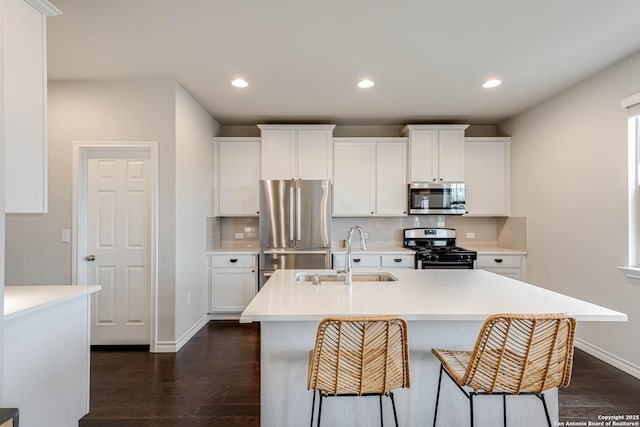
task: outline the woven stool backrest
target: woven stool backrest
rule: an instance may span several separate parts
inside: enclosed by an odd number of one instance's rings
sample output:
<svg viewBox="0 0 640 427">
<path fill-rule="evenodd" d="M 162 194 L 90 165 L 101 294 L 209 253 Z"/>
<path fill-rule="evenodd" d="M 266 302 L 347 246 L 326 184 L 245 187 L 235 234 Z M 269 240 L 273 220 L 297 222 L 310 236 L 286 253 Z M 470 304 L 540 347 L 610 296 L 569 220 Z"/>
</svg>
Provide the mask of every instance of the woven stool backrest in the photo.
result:
<svg viewBox="0 0 640 427">
<path fill-rule="evenodd" d="M 308 388 L 320 390 L 328 394 L 350 394 L 361 395 L 367 393 L 379 393 L 384 394 L 399 387 L 409 387 L 409 373 L 407 331 L 407 324 L 403 319 L 385 316 L 378 317 L 330 318 L 322 320 L 318 327 L 315 344 L 309 367 Z"/>
<path fill-rule="evenodd" d="M 572 366 L 576 320 L 567 314 L 541 314 L 537 315 L 495 314 L 486 320 L 479 335 L 462 382 L 477 391 L 514 393 L 526 392 L 539 393 L 555 387 L 565 387 L 569 384 Z"/>
</svg>

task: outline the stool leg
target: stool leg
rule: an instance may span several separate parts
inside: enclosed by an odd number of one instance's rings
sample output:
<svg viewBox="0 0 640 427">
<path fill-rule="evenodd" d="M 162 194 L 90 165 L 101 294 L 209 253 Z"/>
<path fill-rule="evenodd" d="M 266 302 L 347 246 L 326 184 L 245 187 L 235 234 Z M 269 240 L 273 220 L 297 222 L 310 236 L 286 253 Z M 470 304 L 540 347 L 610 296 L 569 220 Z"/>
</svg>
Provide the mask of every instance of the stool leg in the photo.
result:
<svg viewBox="0 0 640 427">
<path fill-rule="evenodd" d="M 318 418 L 317 427 L 320 427 L 321 419 L 321 414 L 323 398 L 322 392 L 319 391 L 319 403 Z"/>
<path fill-rule="evenodd" d="M 313 427 L 313 423 L 315 406 L 316 395 L 316 391 L 314 388 L 313 392 L 312 407 L 311 416 L 310 427 Z"/>
<path fill-rule="evenodd" d="M 392 404 L 393 411 L 395 424 L 396 427 L 399 427 L 397 416 L 396 408 L 395 403 L 394 396 L 392 392 L 389 393 L 389 394 Z"/>
<path fill-rule="evenodd" d="M 438 385 L 436 401 L 435 409 L 434 414 L 433 427 L 436 427 L 436 423 L 438 407 L 439 403 L 439 398 L 441 383 L 443 367 L 441 364 L 439 375 Z"/>
<path fill-rule="evenodd" d="M 552 426 L 546 403 L 545 397 L 544 394 L 539 394 L 541 395 L 535 395 L 538 397 L 542 400 L 543 406 L 545 413 L 546 418 L 548 426 L 548 427 L 552 427 Z"/>
<path fill-rule="evenodd" d="M 503 421 L 504 427 L 507 427 L 507 423 L 506 408 L 506 396 L 507 395 L 503 394 Z"/>
<path fill-rule="evenodd" d="M 469 400 L 470 406 L 469 404 L 470 410 L 470 427 L 474 427 L 474 423 L 473 406 L 473 399 L 474 393 L 472 392 L 473 393 L 469 393 Z"/>
<path fill-rule="evenodd" d="M 379 398 L 380 416 L 381 426 L 384 427 L 383 415 L 382 400 L 382 393 L 381 395 L 380 393 Z"/>
</svg>

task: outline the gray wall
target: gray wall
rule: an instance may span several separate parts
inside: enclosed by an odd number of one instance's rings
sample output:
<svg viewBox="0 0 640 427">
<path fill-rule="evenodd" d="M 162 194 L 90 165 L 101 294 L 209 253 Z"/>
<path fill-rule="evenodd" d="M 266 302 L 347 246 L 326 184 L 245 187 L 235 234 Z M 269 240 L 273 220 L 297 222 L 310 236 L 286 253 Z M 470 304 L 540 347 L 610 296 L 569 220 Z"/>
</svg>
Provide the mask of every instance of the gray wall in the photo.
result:
<svg viewBox="0 0 640 427">
<path fill-rule="evenodd" d="M 60 243 L 60 228 L 72 228 L 72 140 L 124 140 L 157 141 L 159 145 L 159 205 L 158 340 L 174 340 L 175 240 L 175 85 L 171 82 L 63 82 L 51 81 L 49 85 L 48 113 L 49 117 L 49 213 L 42 215 L 8 215 L 6 227 L 6 283 L 11 284 L 33 284 L 42 285 L 71 283 L 71 246 L 67 243 Z"/>
<path fill-rule="evenodd" d="M 640 325 L 640 282 L 628 279 L 615 267 L 628 264 L 627 174 L 627 115 L 620 103 L 622 98 L 640 92 L 640 54 L 636 54 L 502 124 L 499 129 L 512 137 L 511 188 L 512 214 L 528 217 L 528 247 L 527 272 L 528 280 L 537 285 L 627 313 L 629 317 L 629 323 L 579 323 L 577 333 L 579 338 L 640 367 L 640 342 L 637 338 Z"/>
<path fill-rule="evenodd" d="M 207 258 L 203 255 L 207 248 L 207 217 L 213 216 L 213 180 L 214 170 L 213 137 L 219 130 L 219 125 L 182 86 L 176 85 L 175 117 L 176 129 L 176 154 L 175 158 L 176 170 L 176 230 L 175 331 L 176 341 L 207 314 L 208 277 L 208 269 Z"/>
</svg>

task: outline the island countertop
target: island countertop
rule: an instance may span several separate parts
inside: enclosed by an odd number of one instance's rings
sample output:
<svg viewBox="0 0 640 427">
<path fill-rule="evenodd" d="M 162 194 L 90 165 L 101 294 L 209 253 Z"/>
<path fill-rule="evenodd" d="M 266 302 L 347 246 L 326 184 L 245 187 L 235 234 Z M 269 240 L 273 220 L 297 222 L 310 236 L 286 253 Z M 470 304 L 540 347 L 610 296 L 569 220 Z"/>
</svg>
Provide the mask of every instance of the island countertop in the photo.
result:
<svg viewBox="0 0 640 427">
<path fill-rule="evenodd" d="M 65 285 L 55 286 L 7 285 L 4 289 L 4 317 L 5 321 L 11 320 L 42 309 L 76 298 L 99 291 L 101 286 L 77 286 Z"/>
<path fill-rule="evenodd" d="M 247 323 L 257 321 L 318 321 L 329 316 L 397 315 L 409 320 L 482 321 L 493 313 L 541 313 L 562 312 L 572 314 L 578 321 L 627 321 L 627 315 L 601 306 L 483 270 L 430 270 L 391 269 L 387 271 L 397 277 L 399 281 L 374 283 L 356 282 L 350 286 L 339 283 L 325 283 L 316 286 L 308 282 L 296 282 L 295 277 L 301 270 L 278 270 L 256 296 L 241 315 L 240 322 Z M 306 272 L 321 272 L 325 270 L 303 270 Z"/>
</svg>

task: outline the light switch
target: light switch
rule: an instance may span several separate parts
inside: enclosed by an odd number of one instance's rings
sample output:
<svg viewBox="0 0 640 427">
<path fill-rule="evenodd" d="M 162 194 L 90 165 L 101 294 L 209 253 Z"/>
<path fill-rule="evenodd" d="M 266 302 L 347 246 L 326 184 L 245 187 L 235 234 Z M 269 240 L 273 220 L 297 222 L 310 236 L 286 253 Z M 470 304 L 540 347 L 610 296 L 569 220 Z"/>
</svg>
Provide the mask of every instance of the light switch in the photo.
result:
<svg viewBox="0 0 640 427">
<path fill-rule="evenodd" d="M 63 243 L 70 243 L 71 236 L 71 232 L 70 229 L 61 229 L 60 237 L 60 241 Z"/>
</svg>

